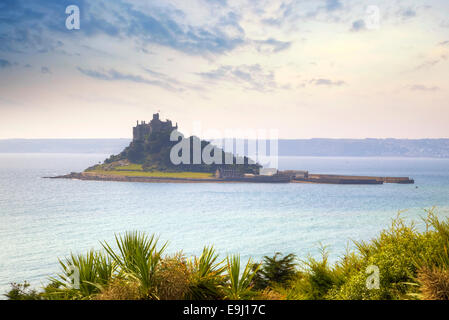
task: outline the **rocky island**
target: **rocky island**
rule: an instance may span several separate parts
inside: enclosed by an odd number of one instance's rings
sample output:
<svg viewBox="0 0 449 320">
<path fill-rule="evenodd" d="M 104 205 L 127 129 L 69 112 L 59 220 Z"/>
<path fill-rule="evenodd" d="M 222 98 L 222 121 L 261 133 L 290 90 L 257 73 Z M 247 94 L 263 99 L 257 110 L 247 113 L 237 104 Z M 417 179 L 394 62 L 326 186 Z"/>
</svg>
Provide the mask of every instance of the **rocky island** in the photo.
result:
<svg viewBox="0 0 449 320">
<path fill-rule="evenodd" d="M 213 145 L 209 142 L 194 136 L 186 138 L 178 131 L 178 125 L 173 126 L 171 120 L 161 121 L 157 112 L 150 122 L 138 122 L 133 129 L 133 140 L 121 153 L 111 156 L 102 163 L 88 168 L 82 172 L 73 172 L 66 175 L 46 178 L 58 178 L 88 180 L 134 182 L 209 183 L 238 182 L 273 183 L 317 183 L 340 184 L 370 184 L 399 183 L 403 184 L 414 183 L 414 180 L 407 177 L 377 177 L 355 176 L 311 174 L 307 171 L 289 170 L 283 171 L 273 170 L 269 174 L 261 172 L 262 166 L 246 156 L 237 156 Z M 203 158 L 204 154 L 217 161 L 208 161 Z M 175 149 L 181 143 L 187 148 Z M 200 157 L 196 156 L 194 150 L 198 150 Z"/>
<path fill-rule="evenodd" d="M 88 168 L 83 172 L 73 172 L 67 175 L 59 176 L 50 178 L 63 178 L 87 180 L 142 182 L 215 182 L 244 181 L 271 182 L 286 182 L 286 177 L 275 177 L 259 176 L 259 170 L 261 166 L 245 156 L 236 156 L 217 147 L 206 141 L 194 136 L 185 138 L 179 132 L 179 139 L 173 139 L 173 132 L 178 130 L 177 123 L 174 127 L 170 120 L 161 121 L 157 112 L 149 123 L 142 121 L 133 128 L 133 140 L 121 153 L 111 156 L 102 163 Z M 182 150 L 176 155 L 187 160 L 180 163 L 173 163 L 173 149 L 181 140 L 192 150 L 198 148 L 201 154 L 208 153 L 211 158 L 222 160 L 210 163 L 201 158 L 197 160 L 193 151 L 184 155 Z"/>
</svg>

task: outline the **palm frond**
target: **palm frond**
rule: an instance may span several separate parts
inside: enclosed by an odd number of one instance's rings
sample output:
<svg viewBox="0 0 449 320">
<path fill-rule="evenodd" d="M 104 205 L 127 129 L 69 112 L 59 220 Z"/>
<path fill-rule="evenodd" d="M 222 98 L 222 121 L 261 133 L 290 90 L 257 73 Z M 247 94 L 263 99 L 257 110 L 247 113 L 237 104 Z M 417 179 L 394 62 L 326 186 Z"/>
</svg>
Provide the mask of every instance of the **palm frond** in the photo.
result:
<svg viewBox="0 0 449 320">
<path fill-rule="evenodd" d="M 117 265 L 124 276 L 136 279 L 140 284 L 141 288 L 145 294 L 147 294 L 153 298 L 157 298 L 154 294 L 154 279 L 156 268 L 167 245 L 167 243 L 163 244 L 161 248 L 157 249 L 158 239 L 153 235 L 149 236 L 142 232 L 133 231 L 135 232 L 128 232 L 121 236 L 117 235 L 115 237 L 116 245 L 118 249 L 117 251 L 112 248 L 113 247 L 106 242 L 101 243 L 103 247 Z"/>
</svg>

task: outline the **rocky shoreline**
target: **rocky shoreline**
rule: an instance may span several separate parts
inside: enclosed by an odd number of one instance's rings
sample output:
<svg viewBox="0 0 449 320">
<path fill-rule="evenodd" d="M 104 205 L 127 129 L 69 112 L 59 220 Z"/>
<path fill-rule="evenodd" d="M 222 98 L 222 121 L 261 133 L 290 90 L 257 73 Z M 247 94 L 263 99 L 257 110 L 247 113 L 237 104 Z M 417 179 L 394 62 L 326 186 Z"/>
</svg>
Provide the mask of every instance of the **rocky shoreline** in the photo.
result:
<svg viewBox="0 0 449 320">
<path fill-rule="evenodd" d="M 311 174 L 303 178 L 278 175 L 272 176 L 233 177 L 233 178 L 188 178 L 166 177 L 125 176 L 127 175 L 100 174 L 96 172 L 74 172 L 65 175 L 50 177 L 43 177 L 50 179 L 74 179 L 79 180 L 102 181 L 131 182 L 158 183 L 306 183 L 329 184 L 347 184 L 370 185 L 377 185 L 386 183 L 413 184 L 414 180 L 407 177 L 378 177 L 356 176 L 333 175 Z"/>
<path fill-rule="evenodd" d="M 159 183 L 287 183 L 291 182 L 291 179 L 287 177 L 272 177 L 266 176 L 246 177 L 224 178 L 186 178 L 164 177 L 152 177 L 136 176 L 114 175 L 108 175 L 91 172 L 84 172 L 80 173 L 72 172 L 72 173 L 65 175 L 50 177 L 43 177 L 49 179 L 74 179 L 79 180 L 102 181 L 129 182 Z"/>
<path fill-rule="evenodd" d="M 214 178 L 194 179 L 196 178 L 183 178 L 161 177 L 143 177 L 129 176 L 107 175 L 97 174 L 99 173 L 85 172 L 78 173 L 73 171 L 72 173 L 65 175 L 50 177 L 43 177 L 49 179 L 73 179 L 78 180 L 101 181 L 131 182 L 163 183 L 218 183 L 237 182 L 235 181 L 230 181 L 222 179 Z"/>
</svg>

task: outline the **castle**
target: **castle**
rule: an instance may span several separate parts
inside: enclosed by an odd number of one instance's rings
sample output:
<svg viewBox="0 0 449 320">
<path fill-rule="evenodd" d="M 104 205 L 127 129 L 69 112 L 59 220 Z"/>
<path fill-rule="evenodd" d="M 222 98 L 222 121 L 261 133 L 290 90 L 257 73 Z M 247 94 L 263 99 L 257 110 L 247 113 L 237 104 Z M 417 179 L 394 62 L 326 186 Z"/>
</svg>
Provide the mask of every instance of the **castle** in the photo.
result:
<svg viewBox="0 0 449 320">
<path fill-rule="evenodd" d="M 133 127 L 133 141 L 142 142 L 146 139 L 144 138 L 154 133 L 159 132 L 163 132 L 167 131 L 170 132 L 173 130 L 178 128 L 179 125 L 173 126 L 171 120 L 161 121 L 159 118 L 159 113 L 155 113 L 157 114 L 153 114 L 153 119 L 148 123 L 141 121 L 140 125 L 138 120 L 136 127 Z"/>
</svg>

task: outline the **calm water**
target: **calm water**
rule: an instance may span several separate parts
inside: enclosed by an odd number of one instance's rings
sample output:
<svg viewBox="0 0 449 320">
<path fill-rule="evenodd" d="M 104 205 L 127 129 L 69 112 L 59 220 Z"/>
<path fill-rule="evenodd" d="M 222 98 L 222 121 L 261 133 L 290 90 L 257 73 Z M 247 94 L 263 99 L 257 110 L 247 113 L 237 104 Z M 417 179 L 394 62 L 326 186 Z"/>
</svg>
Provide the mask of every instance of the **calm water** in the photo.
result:
<svg viewBox="0 0 449 320">
<path fill-rule="evenodd" d="M 273 255 L 275 251 L 294 253 L 301 257 L 316 254 L 320 243 L 328 245 L 333 261 L 343 253 L 352 240 L 367 240 L 377 235 L 380 230 L 388 226 L 398 210 L 405 210 L 403 217 L 416 220 L 425 215 L 422 209 L 438 206 L 440 216 L 449 216 L 449 159 L 337 158 L 290 157 L 280 159 L 280 169 L 307 169 L 311 172 L 374 175 L 409 176 L 415 179 L 416 185 L 401 185 L 393 184 L 366 186 L 295 184 L 276 185 L 264 184 L 153 184 L 41 179 L 41 177 L 79 171 L 107 157 L 107 155 L 49 154 L 0 154 L 0 293 L 5 292 L 10 282 L 27 280 L 36 286 L 46 282 L 47 277 L 59 271 L 57 257 L 66 257 L 71 251 L 80 253 L 92 248 L 100 248 L 99 240 L 112 241 L 115 233 L 131 230 L 140 230 L 160 235 L 161 240 L 169 240 L 168 252 L 182 250 L 188 255 L 200 253 L 205 244 L 214 244 L 221 254 L 240 253 L 245 260 L 250 255 L 258 260 L 265 255 Z"/>
</svg>

